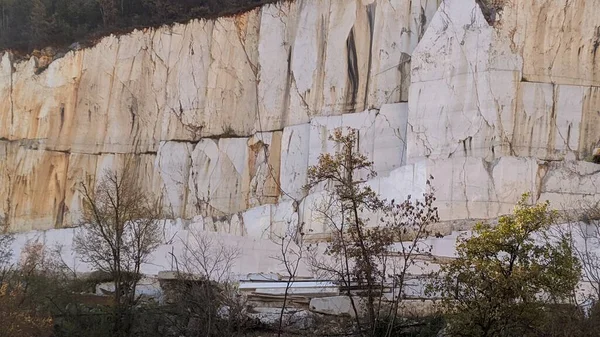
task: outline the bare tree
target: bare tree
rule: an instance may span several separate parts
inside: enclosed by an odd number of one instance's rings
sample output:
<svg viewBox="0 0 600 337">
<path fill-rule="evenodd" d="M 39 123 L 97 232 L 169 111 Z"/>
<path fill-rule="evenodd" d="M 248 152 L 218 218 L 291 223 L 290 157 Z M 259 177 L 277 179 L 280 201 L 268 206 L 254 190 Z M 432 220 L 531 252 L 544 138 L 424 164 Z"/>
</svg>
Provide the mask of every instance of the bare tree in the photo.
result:
<svg viewBox="0 0 600 337">
<path fill-rule="evenodd" d="M 367 316 L 370 330 L 374 330 L 376 322 L 374 289 L 378 278 L 376 263 L 372 249 L 377 249 L 371 246 L 367 237 L 372 230 L 367 228 L 365 220 L 360 214 L 364 212 L 374 212 L 383 207 L 383 203 L 372 189 L 364 184 L 366 180 L 375 176 L 371 162 L 363 155 L 357 152 L 357 131 L 350 129 L 345 135 L 342 129 L 336 129 L 330 139 L 341 149 L 334 155 L 327 153 L 321 155 L 317 165 L 308 169 L 308 183 L 304 188 L 308 190 L 322 183 L 328 184 L 333 196 L 327 210 L 333 210 L 334 214 L 322 213 L 330 219 L 337 234 L 328 248 L 328 253 L 342 258 L 341 268 L 347 276 L 344 281 L 349 287 L 351 282 L 356 282 L 360 288 L 366 288 Z M 364 173 L 365 179 L 359 179 L 360 173 Z M 339 215 L 339 222 L 335 219 Z"/>
<path fill-rule="evenodd" d="M 240 334 L 240 322 L 243 305 L 237 295 L 232 279 L 232 269 L 240 256 L 239 247 L 229 246 L 219 239 L 212 237 L 208 234 L 200 231 L 191 230 L 187 239 L 183 240 L 183 253 L 177 259 L 177 278 L 171 290 L 179 320 L 177 329 L 185 336 L 220 336 L 225 335 L 232 336 Z"/>
<path fill-rule="evenodd" d="M 297 228 L 289 225 L 286 232 L 282 235 L 275 238 L 276 243 L 279 245 L 280 251 L 280 255 L 273 258 L 280 262 L 285 269 L 287 279 L 286 280 L 286 286 L 284 292 L 283 302 L 278 320 L 278 337 L 283 333 L 283 324 L 284 316 L 290 290 L 297 276 L 300 265 L 303 260 L 305 252 L 304 241 L 304 233 L 301 228 Z"/>
<path fill-rule="evenodd" d="M 110 274 L 113 278 L 115 310 L 113 336 L 128 336 L 132 326 L 132 311 L 137 302 L 136 288 L 141 275 L 141 265 L 146 263 L 161 242 L 161 209 L 157 200 L 151 200 L 138 184 L 135 174 L 128 164 L 122 171 L 106 171 L 97 184 L 95 189 L 85 183 L 81 184 L 84 206 L 83 222 L 74 239 L 75 250 L 81 257 L 82 261 L 90 264 L 99 270 Z"/>
<path fill-rule="evenodd" d="M 236 260 L 240 257 L 241 251 L 236 247 L 228 247 L 222 240 L 214 238 L 201 231 L 191 230 L 187 241 L 183 242 L 184 251 L 181 257 L 181 266 L 185 273 L 197 275 L 201 275 L 215 282 L 223 283 L 230 280 L 231 272 Z"/>
<path fill-rule="evenodd" d="M 392 284 L 392 303 L 385 318 L 388 323 L 384 336 L 392 336 L 397 323 L 397 314 L 400 303 L 405 296 L 403 292 L 407 278 L 410 274 L 410 268 L 416 265 L 420 257 L 431 257 L 431 246 L 424 241 L 431 233 L 431 225 L 439 221 L 438 209 L 432 204 L 436 200 L 431 183 L 433 176 L 427 182 L 428 189 L 421 200 L 413 200 L 410 195 L 404 202 L 396 203 L 393 199 L 384 209 L 384 213 L 380 220 L 381 224 L 396 243 L 392 247 L 388 246 L 381 252 L 380 263 L 383 269 L 384 278 L 391 278 Z M 388 273 L 388 265 L 391 265 L 391 271 Z"/>
<path fill-rule="evenodd" d="M 566 238 L 572 242 L 572 248 L 575 255 L 580 261 L 583 273 L 582 275 L 583 281 L 589 285 L 591 292 L 586 294 L 586 300 L 590 300 L 595 303 L 600 300 L 600 202 L 578 204 L 578 211 L 574 211 L 566 213 L 567 225 L 557 226 L 561 238 Z"/>
<path fill-rule="evenodd" d="M 315 273 L 325 277 L 332 277 L 340 282 L 349 298 L 355 318 L 356 327 L 362 335 L 381 335 L 390 336 L 396 325 L 396 316 L 405 280 L 410 267 L 414 265 L 419 254 L 430 254 L 430 249 L 423 241 L 430 233 L 429 226 L 439 220 L 437 209 L 433 205 L 435 198 L 429 180 L 427 185 L 431 190 L 425 193 L 422 200 L 413 200 L 409 197 L 406 201 L 399 203 L 384 200 L 367 185 L 367 180 L 374 177 L 373 163 L 357 151 L 358 139 L 356 131 L 337 129 L 329 139 L 337 144 L 338 151 L 333 154 L 326 153 L 321 155 L 317 164 L 309 169 L 309 182 L 305 188 L 309 190 L 317 186 L 325 186 L 329 192 L 314 210 L 332 232 L 331 241 L 327 243 L 324 256 L 319 256 L 318 250 L 312 248 L 309 258 Z M 384 291 L 391 281 L 394 295 L 392 303 L 384 303 Z M 360 318 L 362 314 L 357 299 L 364 303 L 366 314 L 366 329 Z M 384 331 L 380 331 L 380 324 L 385 319 L 388 323 Z M 373 221 L 368 217 L 379 217 L 378 221 Z M 387 311 L 383 310 L 385 304 L 389 307 Z M 396 267 L 390 269 L 395 263 Z"/>
</svg>

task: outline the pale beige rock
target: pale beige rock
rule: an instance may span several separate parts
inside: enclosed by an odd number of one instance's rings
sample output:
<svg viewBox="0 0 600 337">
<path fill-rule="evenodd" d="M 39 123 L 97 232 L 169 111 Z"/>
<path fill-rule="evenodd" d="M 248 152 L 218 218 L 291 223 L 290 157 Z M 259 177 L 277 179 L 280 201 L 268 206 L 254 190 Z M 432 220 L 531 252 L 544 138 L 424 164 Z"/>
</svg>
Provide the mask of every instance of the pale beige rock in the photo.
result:
<svg viewBox="0 0 600 337">
<path fill-rule="evenodd" d="M 212 20 L 196 20 L 167 27 L 137 30 L 125 35 L 105 37 L 92 47 L 72 51 L 48 64 L 49 59 L 34 57 L 17 63 L 8 52 L 0 56 L 0 139 L 19 142 L 12 146 L 2 169 L 11 176 L 18 173 L 26 159 L 18 158 L 23 153 L 36 153 L 30 160 L 51 169 L 31 172 L 34 176 L 22 176 L 29 182 L 8 194 L 20 202 L 3 201 L 2 208 L 15 221 L 23 216 L 15 230 L 73 225 L 81 221 L 81 196 L 77 189 L 82 180 L 92 184 L 105 168 L 117 168 L 131 161 L 145 190 L 162 198 L 164 209 L 175 217 L 224 216 L 280 201 L 282 190 L 298 201 L 305 195 L 302 190 L 309 157 L 318 156 L 320 148 L 310 149 L 310 133 L 292 133 L 293 128 L 305 129 L 314 117 L 380 109 L 385 104 L 407 100 L 410 56 L 438 5 L 438 1 L 424 0 L 327 1 L 300 0 L 267 5 L 243 14 Z M 403 162 L 402 150 L 395 152 L 396 134 L 402 136 L 406 121 L 396 116 L 396 110 L 388 108 L 367 132 L 369 141 L 362 146 L 376 162 L 382 172 L 389 172 Z M 57 195 L 52 207 L 18 194 L 32 188 L 30 181 L 52 183 Z M 378 127 L 388 127 L 389 132 L 379 139 L 375 138 Z M 360 124 L 361 115 L 343 117 L 352 124 Z M 27 208 L 39 204 L 40 221 Z M 62 178 L 52 176 L 56 170 Z"/>
<path fill-rule="evenodd" d="M 600 86 L 600 70 L 597 65 L 600 60 L 600 35 L 597 30 L 598 24 L 598 18 L 595 14 L 600 4 L 599 0 L 562 0 L 550 2 L 537 0 L 533 1 L 513 1 L 511 5 L 507 6 L 503 17 L 511 17 L 516 23 L 518 30 L 514 35 L 513 39 L 515 47 L 522 50 L 523 60 L 523 78 L 528 81 L 588 86 Z M 500 28 L 510 35 L 511 26 Z"/>
<path fill-rule="evenodd" d="M 162 181 L 161 194 L 165 200 L 163 204 L 171 216 L 179 216 L 186 213 L 186 204 L 189 190 L 188 185 L 191 165 L 192 161 L 191 154 L 193 150 L 193 144 L 185 142 L 166 142 L 161 144 L 156 159 L 155 168 L 160 176 Z"/>
<path fill-rule="evenodd" d="M 0 141 L 0 153 L 2 160 L 0 166 L 0 186 L 3 186 L 2 209 L 1 215 L 5 218 L 9 230 L 17 230 L 24 231 L 36 229 L 45 229 L 63 226 L 63 216 L 65 208 L 65 198 L 69 155 L 61 152 L 52 152 L 27 148 L 16 142 L 8 142 Z"/>
<path fill-rule="evenodd" d="M 95 186 L 96 176 L 96 170 L 98 159 L 98 155 L 80 154 L 71 154 L 69 157 L 69 166 L 67 172 L 67 179 L 65 199 L 66 205 L 63 226 L 68 227 L 77 225 L 81 223 L 83 215 L 83 211 L 82 207 L 83 203 L 84 193 L 82 184 L 89 186 Z"/>
<path fill-rule="evenodd" d="M 556 207 L 562 209 L 576 209 L 582 207 L 588 207 L 600 201 L 600 165 L 586 162 L 568 162 L 563 164 L 551 163 L 548 168 L 548 173 L 544 176 L 540 199 L 543 200 L 548 200 Z"/>
<path fill-rule="evenodd" d="M 252 207 L 268 203 L 276 203 L 279 196 L 279 174 L 281 139 L 281 132 L 255 134 L 253 138 L 222 138 L 218 140 L 208 139 L 201 140 L 194 148 L 190 155 L 191 159 L 187 190 L 187 199 L 186 212 L 188 218 L 198 214 L 205 216 L 213 215 L 218 216 L 236 213 Z"/>
<path fill-rule="evenodd" d="M 584 99 L 582 121 L 580 128 L 579 141 L 579 149 L 580 157 L 584 158 L 591 154 L 592 154 L 593 149 L 600 146 L 600 114 L 598 114 L 600 103 L 600 87 L 592 87 L 585 90 Z"/>
<path fill-rule="evenodd" d="M 245 137 L 235 139 L 222 139 L 217 141 L 212 139 L 204 139 L 196 145 L 191 156 L 192 164 L 189 181 L 190 195 L 187 208 L 191 215 L 197 214 L 208 215 L 223 215 L 235 213 L 245 209 L 245 202 L 242 189 L 243 189 L 244 169 L 246 165 L 248 156 L 247 141 Z"/>
<path fill-rule="evenodd" d="M 487 162 L 480 158 L 467 157 L 421 161 L 395 170 L 388 176 L 380 177 L 369 182 L 370 186 L 384 198 L 389 200 L 394 199 L 398 202 L 406 199 L 409 195 L 413 198 L 421 198 L 423 193 L 428 192 L 427 181 L 432 176 L 431 184 L 435 190 L 436 201 L 441 221 L 468 219 L 487 219 L 510 213 L 523 193 L 530 192 L 537 197 L 539 190 L 537 174 L 543 174 L 536 160 L 531 158 L 504 157 L 493 162 Z"/>
<path fill-rule="evenodd" d="M 520 84 L 518 103 L 515 115 L 515 120 L 511 142 L 514 154 L 520 156 L 530 156 L 548 160 L 559 160 L 565 158 L 567 154 L 577 155 L 579 150 L 579 138 L 582 121 L 585 88 L 577 86 L 554 85 L 547 83 L 529 83 L 525 82 Z"/>
<path fill-rule="evenodd" d="M 491 161 L 501 156 L 530 156 L 545 160 L 584 159 L 600 140 L 597 133 L 597 112 L 600 107 L 596 92 L 597 70 L 594 64 L 596 57 L 592 50 L 596 44 L 592 31 L 598 26 L 596 17 L 583 11 L 592 3 L 577 3 L 534 1 L 516 1 L 506 2 L 499 21 L 490 27 L 474 0 L 448 0 L 443 3 L 413 55 L 409 110 L 408 161 L 412 162 L 427 158 L 434 159 L 475 156 Z"/>
<path fill-rule="evenodd" d="M 249 150 L 248 155 L 248 171 L 249 176 L 248 207 L 253 207 L 265 204 L 272 204 L 277 203 L 280 193 L 280 181 L 281 149 L 282 132 L 278 131 L 270 133 L 258 133 L 248 140 L 247 146 Z"/>
<path fill-rule="evenodd" d="M 491 218 L 510 212 L 523 191 L 532 191 L 533 201 L 547 198 L 558 204 L 593 199 L 598 176 L 587 164 L 570 162 L 589 158 L 600 144 L 600 103 L 597 52 L 595 1 L 556 2 L 516 0 L 508 3 L 493 26 L 486 21 L 475 0 L 445 0 L 438 11 L 439 1 L 375 0 L 325 1 L 299 0 L 267 5 L 244 14 L 213 20 L 201 20 L 103 38 L 95 47 L 69 52 L 44 68 L 47 60 L 35 57 L 15 63 L 8 52 L 0 57 L 0 140 L 4 160 L 0 160 L 1 211 L 14 231 L 75 225 L 81 221 L 80 182 L 94 184 L 105 170 L 132 165 L 141 186 L 150 196 L 161 198 L 165 210 L 175 218 L 198 218 L 194 224 L 208 230 L 270 239 L 297 225 L 317 233 L 328 231 L 314 206 L 327 186 L 319 186 L 309 193 L 303 190 L 308 166 L 316 164 L 320 153 L 335 151 L 327 136 L 337 127 L 358 129 L 360 152 L 373 162 L 379 177 L 368 183 L 385 197 L 398 199 L 423 193 L 428 175 L 435 176 L 440 213 L 444 220 Z M 564 160 L 570 163 L 547 163 Z"/>
<path fill-rule="evenodd" d="M 300 200 L 306 195 L 302 188 L 307 182 L 307 172 L 309 165 L 311 126 L 310 124 L 302 124 L 288 127 L 283 130 L 281 148 L 280 185 L 282 193 L 282 198 Z"/>
<path fill-rule="evenodd" d="M 311 298 L 309 306 L 310 310 L 319 313 L 329 315 L 340 316 L 344 316 L 355 317 L 356 315 L 354 308 L 355 305 L 359 314 L 363 314 L 365 310 L 365 303 L 352 303 L 350 297 L 346 296 L 333 296 L 331 297 L 325 297 Z M 357 298 L 354 302 L 360 302 Z"/>
</svg>

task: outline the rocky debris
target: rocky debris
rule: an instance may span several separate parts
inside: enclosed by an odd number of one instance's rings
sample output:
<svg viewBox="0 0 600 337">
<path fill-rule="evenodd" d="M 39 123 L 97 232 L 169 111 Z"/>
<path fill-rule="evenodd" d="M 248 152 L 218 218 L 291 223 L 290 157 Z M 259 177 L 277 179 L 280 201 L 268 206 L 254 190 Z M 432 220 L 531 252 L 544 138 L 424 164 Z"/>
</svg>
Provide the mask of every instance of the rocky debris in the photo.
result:
<svg viewBox="0 0 600 337">
<path fill-rule="evenodd" d="M 248 274 L 247 279 L 250 281 L 279 281 L 283 280 L 283 276 L 279 274 L 275 273 L 252 273 Z"/>
</svg>

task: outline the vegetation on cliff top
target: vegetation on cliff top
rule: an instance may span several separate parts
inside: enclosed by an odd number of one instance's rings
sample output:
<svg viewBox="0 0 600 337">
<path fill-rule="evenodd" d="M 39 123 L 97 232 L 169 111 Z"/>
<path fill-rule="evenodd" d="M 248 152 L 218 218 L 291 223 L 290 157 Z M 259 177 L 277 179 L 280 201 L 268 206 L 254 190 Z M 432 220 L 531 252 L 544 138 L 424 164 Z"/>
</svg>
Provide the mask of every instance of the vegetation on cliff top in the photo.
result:
<svg viewBox="0 0 600 337">
<path fill-rule="evenodd" d="M 186 21 L 196 18 L 212 18 L 245 12 L 263 4 L 275 2 L 277 0 L 0 0 L 0 50 L 10 49 L 20 52 L 28 52 L 50 46 L 55 47 L 65 47 L 75 42 L 87 42 L 112 33 L 123 33 L 136 28 L 156 26 Z"/>
</svg>

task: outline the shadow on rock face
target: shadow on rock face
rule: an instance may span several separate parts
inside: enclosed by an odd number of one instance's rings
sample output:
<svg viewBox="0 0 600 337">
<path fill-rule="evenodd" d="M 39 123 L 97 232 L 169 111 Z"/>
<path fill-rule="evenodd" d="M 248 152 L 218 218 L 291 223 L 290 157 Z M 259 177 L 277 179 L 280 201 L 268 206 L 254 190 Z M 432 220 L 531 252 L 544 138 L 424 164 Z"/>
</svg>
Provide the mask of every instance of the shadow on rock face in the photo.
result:
<svg viewBox="0 0 600 337">
<path fill-rule="evenodd" d="M 498 14 L 502 11 L 505 1 L 506 0 L 475 0 L 481 9 L 484 16 L 489 25 L 493 26 L 495 22 L 496 22 L 498 18 Z"/>
</svg>

